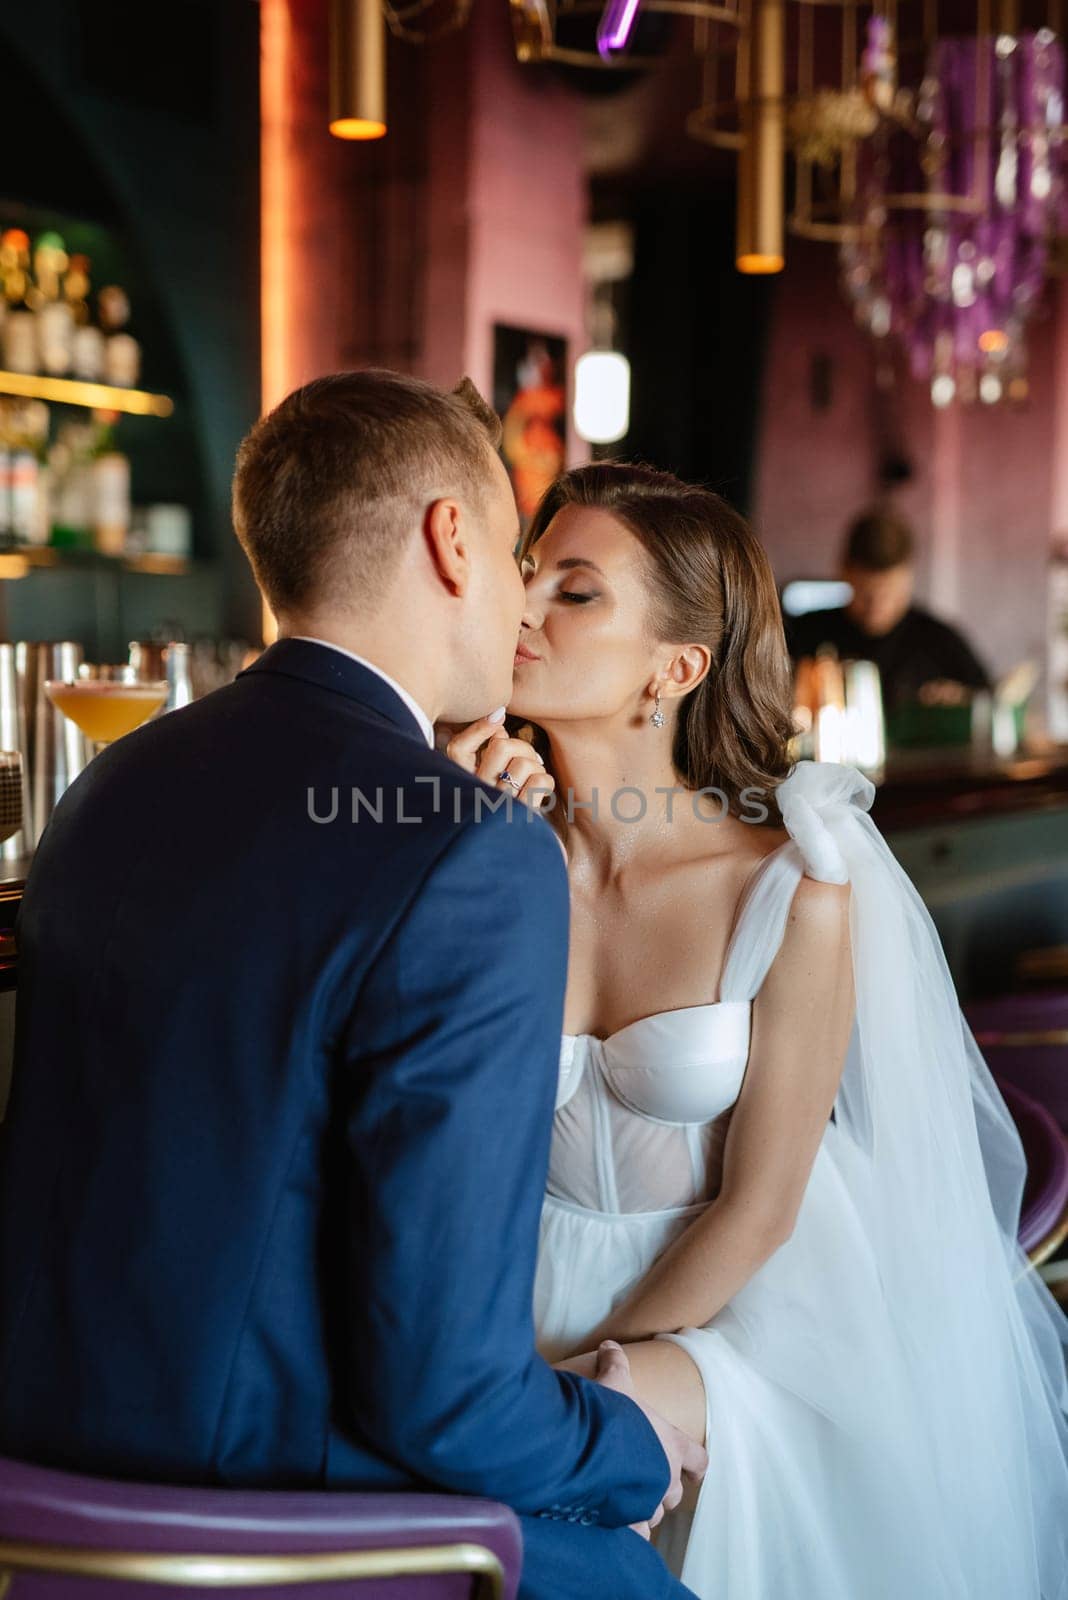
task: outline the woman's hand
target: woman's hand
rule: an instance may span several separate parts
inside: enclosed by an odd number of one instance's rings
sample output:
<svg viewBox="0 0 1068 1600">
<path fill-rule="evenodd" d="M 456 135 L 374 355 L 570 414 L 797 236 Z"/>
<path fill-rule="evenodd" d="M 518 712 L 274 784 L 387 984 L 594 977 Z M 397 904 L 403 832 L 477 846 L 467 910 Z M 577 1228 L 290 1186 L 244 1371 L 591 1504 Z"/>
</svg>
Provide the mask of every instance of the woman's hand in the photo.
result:
<svg viewBox="0 0 1068 1600">
<path fill-rule="evenodd" d="M 617 1350 L 624 1358 L 638 1403 L 702 1445 L 706 1443 L 707 1406 L 703 1380 L 695 1362 L 682 1347 L 668 1340 L 653 1339 L 624 1343 L 622 1347 L 614 1340 L 605 1338 L 595 1348 L 552 1363 L 557 1370 L 573 1372 L 582 1377 L 604 1382 L 605 1359 Z"/>
<path fill-rule="evenodd" d="M 445 753 L 462 767 L 488 784 L 518 798 L 535 810 L 546 805 L 555 786 L 554 779 L 546 772 L 542 758 L 527 741 L 510 737 L 495 717 L 485 717 L 471 724 L 454 735 L 446 745 Z"/>
<path fill-rule="evenodd" d="M 692 1373 L 687 1386 L 696 1389 L 699 1396 L 699 1435 L 687 1430 L 686 1422 L 679 1426 L 650 1402 L 648 1394 L 636 1383 L 630 1360 L 641 1348 L 633 1345 L 625 1349 L 613 1340 L 604 1340 L 595 1351 L 555 1364 L 558 1368 L 581 1372 L 587 1361 L 593 1359 L 593 1373 L 586 1373 L 597 1383 L 631 1399 L 643 1413 L 656 1434 L 670 1466 L 670 1481 L 662 1501 L 647 1521 L 632 1525 L 634 1531 L 647 1539 L 667 1511 L 674 1510 L 682 1500 L 686 1479 L 699 1480 L 707 1469 L 708 1457 L 701 1441 L 704 1433 L 704 1390 L 696 1366 L 679 1350 Z"/>
</svg>

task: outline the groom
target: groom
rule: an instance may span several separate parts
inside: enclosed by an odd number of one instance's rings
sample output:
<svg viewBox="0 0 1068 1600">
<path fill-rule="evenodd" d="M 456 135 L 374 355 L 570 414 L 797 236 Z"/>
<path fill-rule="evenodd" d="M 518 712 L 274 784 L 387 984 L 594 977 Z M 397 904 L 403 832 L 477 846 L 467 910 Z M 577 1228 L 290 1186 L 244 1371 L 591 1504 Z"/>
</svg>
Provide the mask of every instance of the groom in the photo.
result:
<svg viewBox="0 0 1068 1600">
<path fill-rule="evenodd" d="M 514 499 L 495 450 L 497 422 L 468 383 L 449 395 L 411 378 L 371 370 L 320 379 L 288 397 L 242 444 L 234 486 L 235 525 L 282 635 L 235 683 L 124 738 L 97 756 L 59 804 L 32 866 L 18 929 L 21 961 L 14 1085 L 0 1144 L 0 1453 L 59 1467 L 156 1481 L 349 1489 L 436 1487 L 504 1499 L 522 1515 L 528 1600 L 680 1600 L 686 1593 L 632 1528 L 679 1498 L 681 1471 L 701 1470 L 704 1454 L 629 1397 L 625 1357 L 611 1351 L 596 1384 L 547 1367 L 532 1347 L 532 1280 L 553 1106 L 567 959 L 569 894 L 559 847 L 544 819 L 466 774 L 433 747 L 434 722 L 468 723 L 507 701 L 523 602 Z"/>
</svg>

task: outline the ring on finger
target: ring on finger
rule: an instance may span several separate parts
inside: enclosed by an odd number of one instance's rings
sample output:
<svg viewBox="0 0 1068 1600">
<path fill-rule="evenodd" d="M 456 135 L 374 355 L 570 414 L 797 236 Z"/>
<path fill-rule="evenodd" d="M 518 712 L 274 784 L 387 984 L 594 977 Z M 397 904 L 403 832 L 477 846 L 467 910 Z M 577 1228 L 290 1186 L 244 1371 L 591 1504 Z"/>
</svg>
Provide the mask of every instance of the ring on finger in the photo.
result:
<svg viewBox="0 0 1068 1600">
<path fill-rule="evenodd" d="M 514 778 L 509 771 L 505 770 L 498 774 L 498 781 L 508 783 L 515 791 L 518 796 L 522 787 Z"/>
</svg>

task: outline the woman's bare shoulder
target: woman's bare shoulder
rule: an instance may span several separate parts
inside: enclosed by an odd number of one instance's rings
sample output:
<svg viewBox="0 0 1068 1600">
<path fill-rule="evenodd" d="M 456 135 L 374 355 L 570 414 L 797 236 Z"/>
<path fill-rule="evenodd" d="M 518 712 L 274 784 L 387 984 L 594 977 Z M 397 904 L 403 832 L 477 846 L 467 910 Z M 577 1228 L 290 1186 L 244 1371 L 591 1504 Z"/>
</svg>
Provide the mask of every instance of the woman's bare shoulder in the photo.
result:
<svg viewBox="0 0 1068 1600">
<path fill-rule="evenodd" d="M 767 857 L 789 842 L 790 835 L 783 826 L 751 823 L 737 817 L 730 817 L 709 827 L 707 832 L 714 837 L 702 839 L 698 834 L 694 841 L 693 866 L 721 867 L 725 863 L 745 877 Z"/>
</svg>

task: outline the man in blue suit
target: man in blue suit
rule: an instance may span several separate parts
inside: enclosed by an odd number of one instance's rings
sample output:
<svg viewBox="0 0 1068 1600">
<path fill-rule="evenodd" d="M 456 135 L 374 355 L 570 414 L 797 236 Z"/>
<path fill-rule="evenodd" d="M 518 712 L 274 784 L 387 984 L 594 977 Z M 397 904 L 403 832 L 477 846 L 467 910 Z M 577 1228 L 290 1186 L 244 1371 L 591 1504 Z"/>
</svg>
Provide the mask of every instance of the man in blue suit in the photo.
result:
<svg viewBox="0 0 1068 1600">
<path fill-rule="evenodd" d="M 351 1488 L 434 1486 L 506 1500 L 523 1516 L 528 1600 L 685 1597 L 635 1526 L 678 1498 L 682 1470 L 701 1470 L 704 1454 L 628 1397 L 625 1357 L 609 1352 L 600 1384 L 551 1369 L 534 1353 L 531 1304 L 538 1220 L 547 1166 L 568 949 L 568 892 L 560 847 L 544 817 L 466 774 L 433 746 L 434 722 L 468 723 L 507 700 L 523 602 L 514 499 L 494 448 L 494 421 L 469 384 L 450 395 L 393 373 L 361 372 L 322 379 L 293 394 L 250 432 L 237 461 L 235 523 L 281 635 L 234 684 L 115 743 L 93 761 L 59 804 L 34 861 L 19 922 L 20 978 L 13 1094 L 0 1141 L 0 1452 L 43 1464 L 164 1482 Z"/>
</svg>

